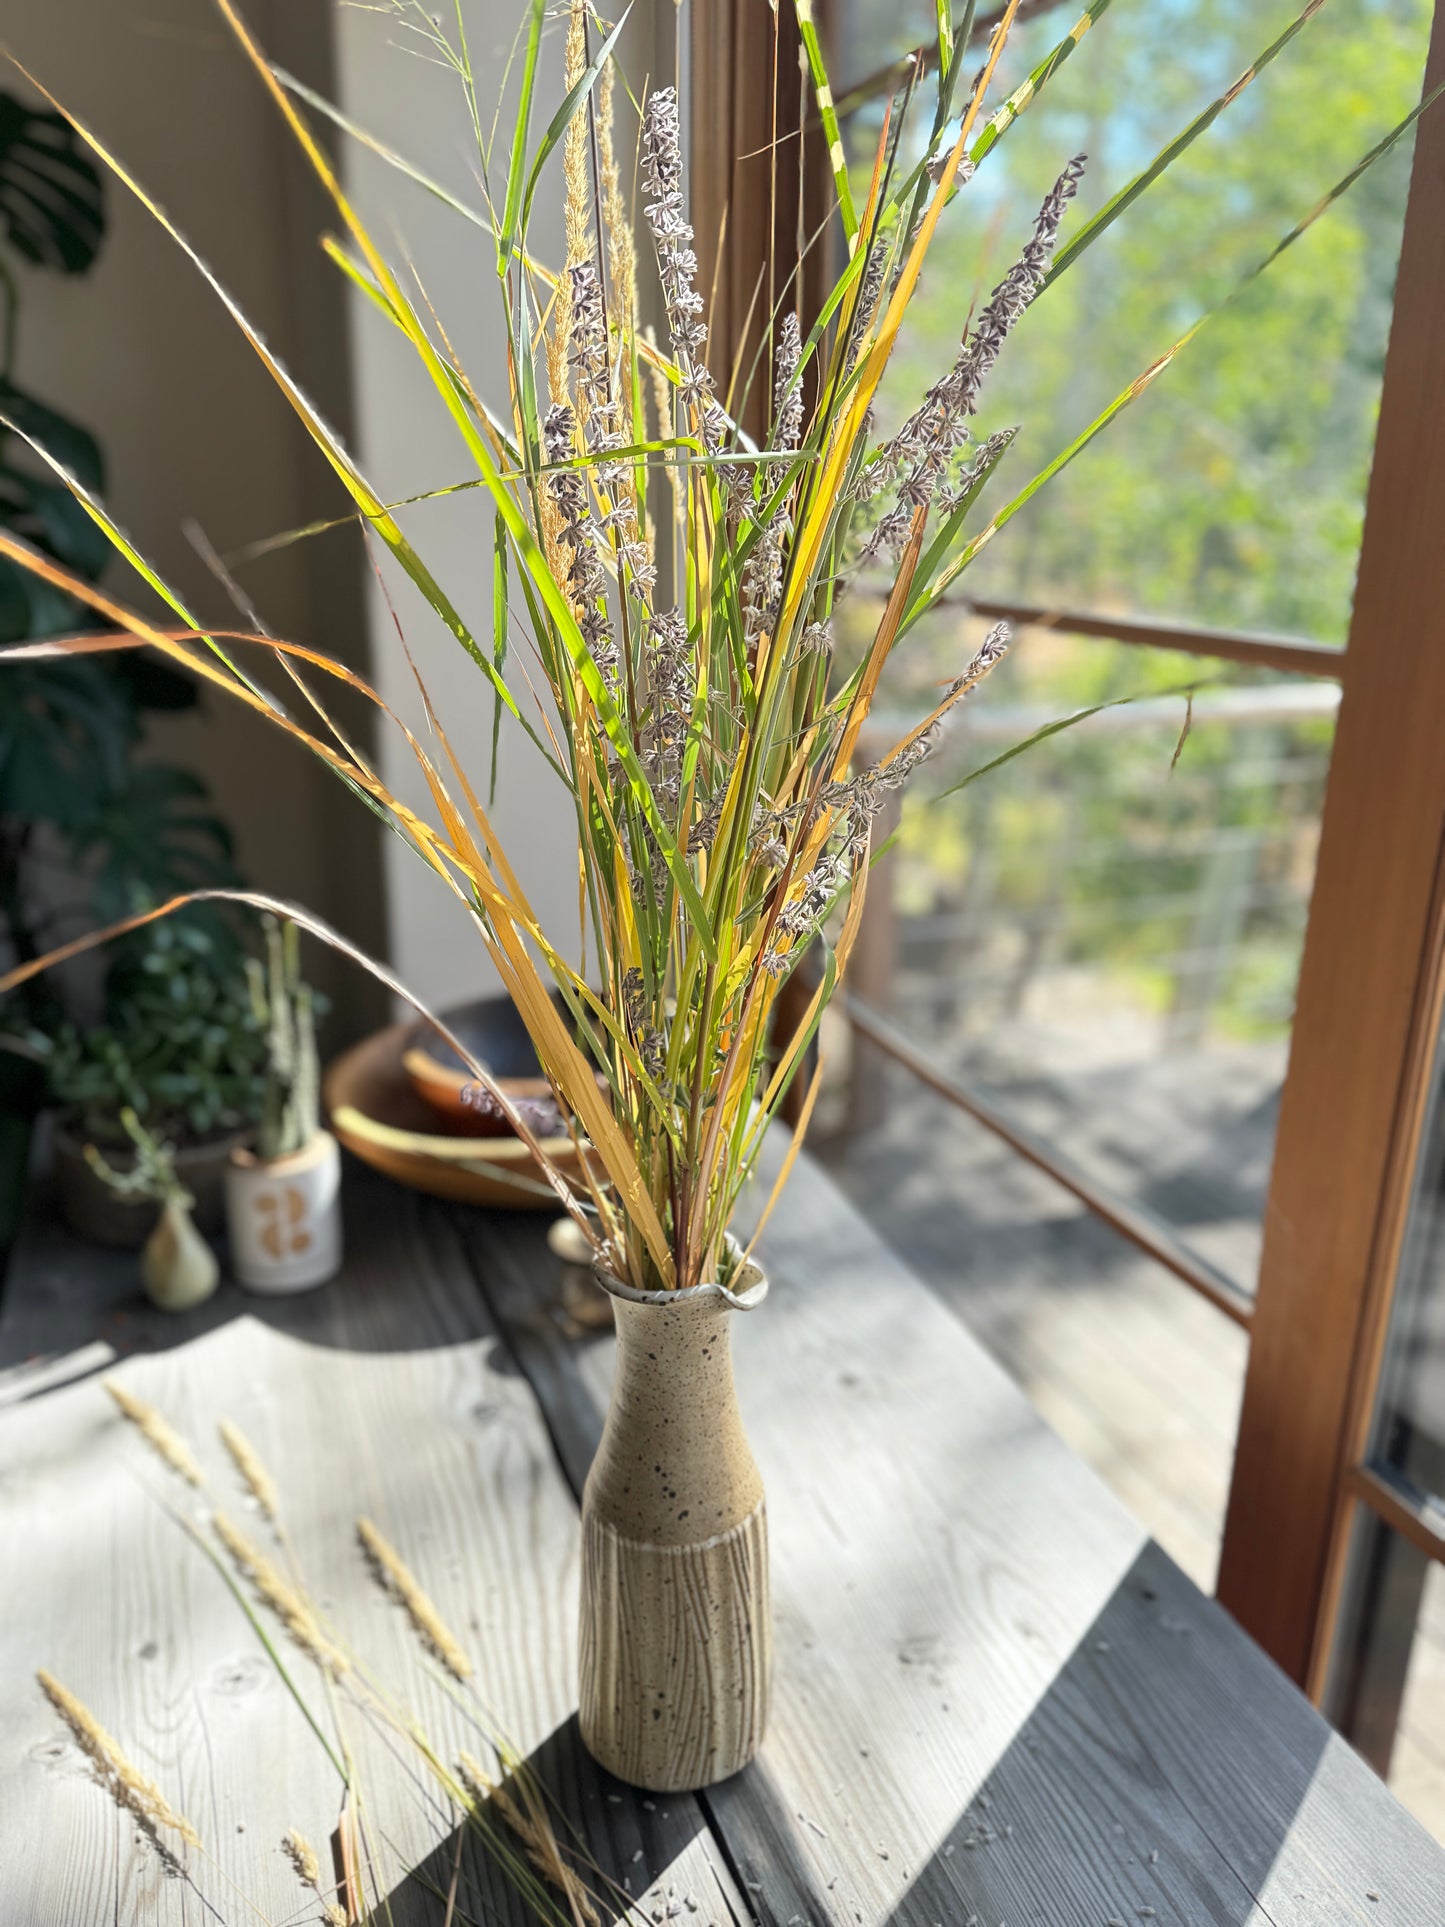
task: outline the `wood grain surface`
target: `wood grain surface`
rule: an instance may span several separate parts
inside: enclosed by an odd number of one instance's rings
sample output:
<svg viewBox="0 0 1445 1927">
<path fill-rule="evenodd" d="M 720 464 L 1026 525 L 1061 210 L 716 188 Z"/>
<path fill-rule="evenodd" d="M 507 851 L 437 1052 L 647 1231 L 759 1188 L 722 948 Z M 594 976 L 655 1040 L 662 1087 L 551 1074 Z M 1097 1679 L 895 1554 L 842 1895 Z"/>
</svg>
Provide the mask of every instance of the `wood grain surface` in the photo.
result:
<svg viewBox="0 0 1445 1927">
<path fill-rule="evenodd" d="M 267 1533 L 216 1438 L 216 1421 L 229 1416 L 251 1440 L 281 1486 L 283 1516 L 310 1589 L 349 1643 L 422 1721 L 444 1759 L 463 1746 L 485 1758 L 474 1709 L 485 1697 L 514 1742 L 549 1778 L 610 1876 L 665 1908 L 669 1886 L 700 1903 L 691 1920 L 730 1923 L 747 1915 L 692 1799 L 644 1804 L 590 1763 L 576 1736 L 577 1516 L 533 1396 L 494 1334 L 441 1208 L 352 1168 L 347 1177 L 347 1268 L 335 1284 L 294 1300 L 261 1301 L 229 1290 L 192 1320 L 163 1320 L 134 1295 L 133 1262 L 84 1251 L 39 1228 L 16 1255 L 0 1337 L 9 1401 L 0 1415 L 0 1735 L 0 1918 L 7 1927 L 99 1927 L 99 1923 L 310 1921 L 320 1917 L 279 1850 L 284 1831 L 299 1827 L 328 1867 L 342 1784 L 224 1583 L 179 1525 L 221 1504 L 258 1543 Z M 344 1687 L 336 1697 L 395 1927 L 442 1920 L 457 1821 L 401 1739 L 361 1713 Z M 70 1687 L 201 1833 L 203 1852 L 182 1851 L 176 1874 L 109 1800 L 33 1680 L 42 1665 Z M 355 1519 L 369 1514 L 416 1573 L 477 1666 L 477 1700 L 444 1686 L 401 1609 L 373 1583 L 355 1542 Z M 127 1352 L 112 1368 L 129 1388 L 159 1408 L 194 1446 L 210 1488 L 199 1494 L 168 1470 L 121 1418 L 95 1373 L 24 1397 L 24 1355 L 37 1354 L 43 1386 L 63 1377 L 67 1345 L 86 1361 Z M 467 1845 L 459 1891 L 464 1920 L 527 1919 L 501 1872 Z M 321 1674 L 270 1622 L 280 1654 L 324 1731 L 335 1730 Z"/>
<path fill-rule="evenodd" d="M 1445 1918 L 1445 1856 L 1265 1657 L 1158 1550 L 945 1310 L 891 1255 L 832 1185 L 804 1159 L 761 1248 L 774 1287 L 765 1307 L 733 1324 L 739 1397 L 768 1490 L 776 1638 L 774 1715 L 756 1766 L 701 1797 L 759 1920 L 992 1927 L 1105 1927 L 1110 1921 L 1296 1927 L 1367 1921 L 1405 1927 Z M 536 1228 L 475 1218 L 461 1227 L 484 1291 L 546 1410 L 573 1485 L 586 1474 L 610 1382 L 610 1341 L 570 1339 Z"/>
<path fill-rule="evenodd" d="M 646 1897 L 628 1918 L 809 1927 L 1094 1927 L 1146 1921 L 1205 1927 L 1425 1927 L 1445 1918 L 1445 1856 L 1239 1629 L 1168 1562 L 932 1295 L 898 1264 L 830 1184 L 804 1162 L 764 1241 L 773 1294 L 733 1327 L 740 1401 L 768 1490 L 776 1640 L 774 1715 L 758 1762 L 700 1798 L 632 1795 L 593 1767 L 577 1741 L 574 1664 L 579 1490 L 598 1436 L 611 1376 L 611 1337 L 582 1334 L 575 1299 L 535 1220 L 484 1216 L 416 1198 L 355 1169 L 348 1174 L 348 1269 L 336 1285 L 286 1303 L 223 1295 L 190 1321 L 161 1320 L 136 1299 L 121 1261 L 77 1249 L 38 1220 L 18 1255 L 0 1331 L 0 1920 L 13 1927 L 316 1919 L 278 1847 L 285 1828 L 300 1827 L 326 1856 L 341 1784 L 223 1584 L 175 1522 L 212 1504 L 159 1465 L 99 1387 L 104 1360 L 192 1440 L 216 1495 L 259 1537 L 263 1529 L 215 1440 L 218 1418 L 235 1419 L 272 1467 L 306 1576 L 336 1626 L 406 1698 L 446 1753 L 475 1740 L 469 1712 L 443 1686 L 399 1608 L 373 1586 L 354 1547 L 354 1518 L 368 1512 L 411 1564 L 478 1665 L 478 1684 L 613 1876 Z M 356 1714 L 340 1695 L 396 1926 L 442 1921 L 457 1824 L 392 1733 Z M 44 1664 L 76 1692 L 200 1830 L 205 1849 L 171 1873 L 97 1785 L 32 1680 Z M 523 1918 L 497 1867 L 466 1848 L 458 1922 Z M 329 1732 L 327 1696 L 311 1662 L 282 1647 L 297 1684 Z"/>
</svg>

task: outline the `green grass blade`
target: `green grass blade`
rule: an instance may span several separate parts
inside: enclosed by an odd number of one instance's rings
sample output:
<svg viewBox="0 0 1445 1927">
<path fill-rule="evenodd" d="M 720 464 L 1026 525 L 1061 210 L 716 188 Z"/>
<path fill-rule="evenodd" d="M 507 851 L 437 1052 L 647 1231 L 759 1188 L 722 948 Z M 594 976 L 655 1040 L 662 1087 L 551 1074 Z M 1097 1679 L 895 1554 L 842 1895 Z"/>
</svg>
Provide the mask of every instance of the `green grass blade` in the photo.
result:
<svg viewBox="0 0 1445 1927">
<path fill-rule="evenodd" d="M 0 412 L 0 428 L 25 444 L 58 478 L 118 552 L 188 628 L 195 630 L 207 646 L 248 689 L 274 707 L 274 699 L 242 670 L 221 643 L 206 632 L 204 625 L 140 552 L 106 510 L 63 463 L 8 416 Z"/>
<path fill-rule="evenodd" d="M 812 82 L 815 100 L 828 149 L 829 160 L 849 252 L 853 253 L 858 233 L 858 222 L 849 181 L 846 154 L 813 11 L 813 0 L 795 0 L 795 12 Z"/>
<path fill-rule="evenodd" d="M 988 120 L 970 151 L 970 157 L 976 165 L 994 146 L 1011 125 L 1035 100 L 1049 81 L 1066 62 L 1085 35 L 1111 4 L 1111 0 L 1093 0 L 1074 26 Z"/>
<path fill-rule="evenodd" d="M 943 563 L 962 529 L 967 517 L 994 470 L 1007 452 L 1018 432 L 1017 428 L 1006 431 L 1008 439 L 981 468 L 941 526 L 920 562 L 918 576 L 925 584 Z"/>
<path fill-rule="evenodd" d="M 506 529 L 501 515 L 496 515 L 494 522 L 493 578 L 493 625 L 494 631 L 493 660 L 499 678 L 505 665 L 508 644 L 509 622 L 508 587 L 508 554 Z M 494 694 L 489 789 L 489 807 L 495 803 L 499 741 L 502 710 L 501 699 Z"/>
<path fill-rule="evenodd" d="M 914 601 L 899 628 L 899 639 L 938 602 L 945 591 L 993 536 L 1042 488 L 1075 459 L 1115 419 L 1150 386 L 1207 325 L 1225 311 L 1395 144 L 1445 91 L 1445 82 L 1440 83 L 1378 142 L 1237 283 L 1221 301 L 1201 316 L 1166 352 L 1139 375 L 984 528 Z"/>
<path fill-rule="evenodd" d="M 271 71 L 277 80 L 290 93 L 327 119 L 397 171 L 470 222 L 493 237 L 496 231 L 489 216 L 472 207 L 403 156 L 369 133 L 332 103 L 280 66 L 272 64 Z"/>
<path fill-rule="evenodd" d="M 1052 721 L 951 785 L 922 800 L 925 808 L 958 793 L 975 782 L 999 769 L 1027 751 L 1105 711 L 1143 701 L 1177 696 L 1192 697 L 1199 689 L 1216 685 L 1225 679 L 1210 676 L 1161 690 L 1143 690 L 1095 704 Z"/>
<path fill-rule="evenodd" d="M 1310 0 L 1300 13 L 1234 82 L 1157 154 L 1147 167 L 1115 195 L 1058 251 L 1044 281 L 1045 288 L 1056 279 L 1192 145 L 1325 4 L 1325 0 Z"/>
<path fill-rule="evenodd" d="M 500 277 L 506 273 L 514 246 L 521 244 L 520 225 L 525 187 L 527 143 L 545 13 L 545 0 L 530 0 L 526 47 L 523 62 L 520 97 L 517 106 L 498 250 L 497 270 Z"/>
<path fill-rule="evenodd" d="M 935 0 L 939 65 L 940 74 L 947 73 L 953 57 L 954 37 L 952 18 L 951 0 Z"/>
</svg>

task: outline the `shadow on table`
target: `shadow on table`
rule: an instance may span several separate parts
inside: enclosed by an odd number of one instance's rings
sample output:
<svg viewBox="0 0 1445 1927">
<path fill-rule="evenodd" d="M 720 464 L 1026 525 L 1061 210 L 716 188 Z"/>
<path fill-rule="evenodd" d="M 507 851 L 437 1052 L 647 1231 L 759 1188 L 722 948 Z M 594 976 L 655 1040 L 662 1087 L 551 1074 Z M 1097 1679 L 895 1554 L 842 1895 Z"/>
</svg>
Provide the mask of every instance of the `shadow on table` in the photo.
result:
<svg viewBox="0 0 1445 1927">
<path fill-rule="evenodd" d="M 1339 1787 L 1321 1793 L 1321 1767 L 1331 1735 L 1307 1704 L 1285 1693 L 1265 1656 L 1243 1645 L 1217 1608 L 1202 1601 L 1157 1547 L 1144 1550 L 898 1902 L 888 1913 L 859 1894 L 827 1836 L 794 1826 L 790 1803 L 762 1761 L 697 1798 L 640 1795 L 602 1772 L 584 1751 L 574 1715 L 534 1752 L 529 1763 L 584 1841 L 586 1852 L 625 1893 L 595 1890 L 604 1922 L 663 1920 L 731 1927 L 737 1916 L 694 1849 L 700 1839 L 714 1867 L 727 1859 L 747 1887 L 745 1920 L 767 1927 L 884 1927 L 991 1927 L 1023 1921 L 1034 1927 L 1131 1927 L 1151 1921 L 1234 1927 L 1265 1917 L 1257 1900 L 1273 1877 L 1307 1882 L 1321 1919 L 1355 1918 L 1364 1892 L 1343 1893 L 1331 1880 L 1330 1830 L 1342 1819 Z M 532 1918 L 494 1853 L 472 1831 L 460 1843 L 459 1916 L 520 1923 Z M 433 1919 L 458 1863 L 458 1834 L 452 1833 L 390 1895 L 398 1927 Z M 876 1764 L 895 1781 L 912 1756 Z M 1343 1773 L 1368 1771 L 1337 1747 Z M 857 1819 L 864 1826 L 867 1789 L 859 1785 Z"/>
<path fill-rule="evenodd" d="M 1305 1845 L 1325 1824 L 1301 1816 L 1330 1742 L 1330 1731 L 1304 1700 L 1287 1693 L 1266 1656 L 1243 1642 L 1218 1608 L 1200 1598 L 1157 1547 L 1149 1546 L 1139 1557 L 889 1918 L 890 1927 L 1027 1921 L 1050 1927 L 1179 1921 L 1233 1927 L 1265 1917 L 1257 1901 L 1292 1837 L 1315 1897 L 1328 1911 L 1324 1856 Z"/>
<path fill-rule="evenodd" d="M 556 1821 L 558 1835 L 569 1847 L 567 1861 L 583 1875 L 597 1915 L 605 1923 L 645 1921 L 675 1905 L 674 1919 L 691 1927 L 732 1927 L 735 1915 L 718 1888 L 705 1885 L 706 1866 L 693 1854 L 686 1868 L 677 1864 L 707 1827 L 695 1797 L 645 1796 L 615 1780 L 592 1760 L 582 1743 L 575 1714 L 533 1751 L 527 1764 L 567 1818 Z M 497 1849 L 476 1827 L 455 1830 L 398 1883 L 386 1900 L 396 1927 L 436 1927 L 456 1871 L 456 1918 L 524 1926 L 553 1916 L 525 1904 Z M 522 1852 L 502 1817 L 491 1807 L 486 1820 L 510 1851 Z M 572 1919 L 554 1887 L 546 1887 L 560 1922 Z M 642 1908 L 635 1902 L 657 1882 L 660 1891 Z M 722 1861 L 715 1842 L 710 1850 L 713 1865 Z M 604 1882 L 587 1863 L 603 1869 Z"/>
<path fill-rule="evenodd" d="M 466 1343 L 493 1329 L 479 1293 L 456 1290 L 458 1271 L 470 1275 L 470 1264 L 454 1228 L 454 1214 L 468 1207 L 449 1206 L 401 1187 L 347 1159 L 343 1196 L 345 1259 L 339 1277 L 314 1290 L 274 1297 L 244 1290 L 225 1276 L 216 1296 L 192 1313 L 168 1315 L 152 1306 L 140 1288 L 137 1253 L 87 1244 L 63 1226 L 45 1185 L 37 1187 L 10 1273 L 0 1326 L 0 1375 L 50 1359 L 52 1366 L 28 1370 L 10 1396 L 29 1396 L 107 1368 L 122 1356 L 163 1351 L 201 1339 L 239 1317 L 251 1317 L 306 1344 L 357 1351 L 410 1352 Z M 545 1246 L 546 1214 L 497 1213 L 494 1243 L 516 1252 L 533 1277 L 564 1272 Z M 514 1368 L 500 1346 L 494 1363 L 505 1372 Z"/>
</svg>

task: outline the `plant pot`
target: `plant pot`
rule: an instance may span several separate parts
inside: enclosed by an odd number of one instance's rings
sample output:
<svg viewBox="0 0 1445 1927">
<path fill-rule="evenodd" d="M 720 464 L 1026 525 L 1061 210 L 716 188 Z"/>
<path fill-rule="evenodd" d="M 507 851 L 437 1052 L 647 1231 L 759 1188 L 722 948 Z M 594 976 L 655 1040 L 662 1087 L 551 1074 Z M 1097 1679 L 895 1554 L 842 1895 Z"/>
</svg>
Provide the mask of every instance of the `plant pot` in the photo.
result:
<svg viewBox="0 0 1445 1927">
<path fill-rule="evenodd" d="M 321 1284 L 335 1275 L 341 1264 L 340 1157 L 337 1141 L 328 1131 L 319 1130 L 302 1150 L 267 1162 L 242 1149 L 234 1153 L 225 1176 L 225 1196 L 232 1268 L 237 1281 L 255 1292 L 276 1294 L 296 1292 Z"/>
<path fill-rule="evenodd" d="M 681 1292 L 641 1293 L 600 1272 L 599 1280 L 614 1300 L 618 1343 L 616 1373 L 605 1429 L 584 1490 L 580 1646 L 580 1726 L 587 1749 L 610 1772 L 633 1785 L 661 1792 L 695 1790 L 732 1775 L 752 1758 L 762 1738 L 769 1700 L 771 1644 L 766 1517 L 762 1482 L 742 1426 L 734 1392 L 729 1323 L 734 1311 L 754 1308 L 767 1293 L 767 1278 L 751 1264 L 733 1292 L 713 1283 Z"/>
<path fill-rule="evenodd" d="M 153 1202 L 118 1197 L 92 1170 L 84 1157 L 85 1138 L 58 1123 L 53 1139 L 53 1171 L 59 1207 L 67 1225 L 79 1236 L 93 1243 L 139 1250 L 158 1222 L 159 1206 Z M 195 1201 L 192 1218 L 198 1230 L 209 1235 L 219 1234 L 225 1221 L 224 1187 L 231 1156 L 248 1141 L 249 1132 L 238 1132 L 206 1144 L 180 1148 L 175 1154 L 176 1175 Z M 104 1147 L 104 1156 L 118 1168 L 129 1168 L 133 1155 Z"/>
</svg>

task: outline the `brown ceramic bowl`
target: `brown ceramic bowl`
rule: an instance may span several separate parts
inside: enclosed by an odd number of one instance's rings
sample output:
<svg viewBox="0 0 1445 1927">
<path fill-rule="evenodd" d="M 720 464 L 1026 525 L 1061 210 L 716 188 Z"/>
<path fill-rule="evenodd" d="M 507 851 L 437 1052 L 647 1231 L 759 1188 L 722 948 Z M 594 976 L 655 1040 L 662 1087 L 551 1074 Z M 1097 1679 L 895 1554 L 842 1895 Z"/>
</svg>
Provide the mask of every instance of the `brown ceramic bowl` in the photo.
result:
<svg viewBox="0 0 1445 1927">
<path fill-rule="evenodd" d="M 512 999 L 502 995 L 479 1000 L 443 1014 L 443 1021 L 469 1053 L 494 1077 L 508 1096 L 551 1100 L 551 1087 L 541 1073 L 535 1049 Z M 475 1137 L 508 1138 L 514 1136 L 505 1118 L 468 1104 L 465 1093 L 476 1084 L 469 1067 L 425 1019 L 411 1025 L 402 1057 L 403 1068 L 417 1095 L 442 1121 L 447 1131 Z"/>
</svg>

